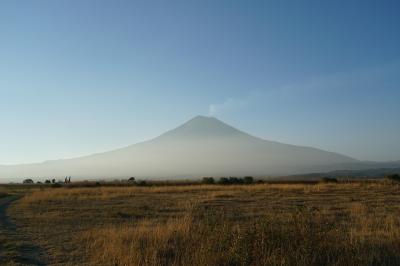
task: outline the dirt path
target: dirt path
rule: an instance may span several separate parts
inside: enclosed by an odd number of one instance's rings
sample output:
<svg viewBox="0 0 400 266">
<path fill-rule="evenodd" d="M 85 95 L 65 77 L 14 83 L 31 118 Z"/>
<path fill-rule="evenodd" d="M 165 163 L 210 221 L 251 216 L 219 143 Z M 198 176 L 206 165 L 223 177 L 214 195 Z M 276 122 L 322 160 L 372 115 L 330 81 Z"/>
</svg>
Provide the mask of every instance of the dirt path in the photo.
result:
<svg viewBox="0 0 400 266">
<path fill-rule="evenodd" d="M 0 265 L 46 265 L 43 259 L 45 254 L 41 248 L 30 241 L 30 238 L 20 232 L 17 227 L 11 220 L 7 213 L 7 209 L 13 201 L 17 200 L 21 197 L 17 195 L 12 195 L 6 197 L 0 198 Z"/>
</svg>

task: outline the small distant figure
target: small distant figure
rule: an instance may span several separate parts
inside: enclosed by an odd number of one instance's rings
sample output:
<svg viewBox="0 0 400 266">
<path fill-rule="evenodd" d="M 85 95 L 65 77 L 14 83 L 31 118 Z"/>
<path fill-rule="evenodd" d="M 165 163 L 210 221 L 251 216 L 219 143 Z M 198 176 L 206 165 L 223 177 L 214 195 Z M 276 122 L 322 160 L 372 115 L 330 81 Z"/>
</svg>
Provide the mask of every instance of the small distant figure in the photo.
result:
<svg viewBox="0 0 400 266">
<path fill-rule="evenodd" d="M 65 179 L 64 183 L 71 183 L 71 176 L 67 177 L 65 177 Z"/>
</svg>

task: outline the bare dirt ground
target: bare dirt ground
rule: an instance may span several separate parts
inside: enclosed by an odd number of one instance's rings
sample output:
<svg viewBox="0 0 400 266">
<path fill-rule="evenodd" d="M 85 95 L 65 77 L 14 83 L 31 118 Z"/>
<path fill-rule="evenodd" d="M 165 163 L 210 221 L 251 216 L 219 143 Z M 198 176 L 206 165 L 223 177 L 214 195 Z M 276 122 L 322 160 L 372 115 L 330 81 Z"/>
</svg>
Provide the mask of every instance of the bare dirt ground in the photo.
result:
<svg viewBox="0 0 400 266">
<path fill-rule="evenodd" d="M 41 248 L 33 243 L 29 238 L 29 237 L 21 233 L 7 214 L 7 210 L 11 203 L 19 199 L 21 197 L 17 195 L 11 195 L 0 198 L 0 265 L 46 265 L 45 260 L 45 254 Z"/>
</svg>

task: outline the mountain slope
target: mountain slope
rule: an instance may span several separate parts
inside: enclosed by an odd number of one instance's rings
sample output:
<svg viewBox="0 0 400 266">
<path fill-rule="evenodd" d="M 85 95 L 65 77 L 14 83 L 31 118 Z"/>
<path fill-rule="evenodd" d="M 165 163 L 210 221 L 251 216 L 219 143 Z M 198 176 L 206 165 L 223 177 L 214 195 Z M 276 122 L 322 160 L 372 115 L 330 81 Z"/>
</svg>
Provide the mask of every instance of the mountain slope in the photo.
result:
<svg viewBox="0 0 400 266">
<path fill-rule="evenodd" d="M 212 176 L 245 175 L 263 176 L 268 175 L 282 175 L 337 170 L 337 165 L 356 164 L 360 162 L 346 156 L 313 148 L 284 144 L 260 139 L 238 130 L 222 122 L 215 118 L 198 116 L 173 130 L 167 132 L 152 140 L 129 146 L 121 149 L 74 159 L 53 161 L 35 164 L 0 167 L 0 178 L 29 177 L 62 177 L 67 175 L 83 178 L 111 178 L 131 176 L 165 178 Z"/>
</svg>

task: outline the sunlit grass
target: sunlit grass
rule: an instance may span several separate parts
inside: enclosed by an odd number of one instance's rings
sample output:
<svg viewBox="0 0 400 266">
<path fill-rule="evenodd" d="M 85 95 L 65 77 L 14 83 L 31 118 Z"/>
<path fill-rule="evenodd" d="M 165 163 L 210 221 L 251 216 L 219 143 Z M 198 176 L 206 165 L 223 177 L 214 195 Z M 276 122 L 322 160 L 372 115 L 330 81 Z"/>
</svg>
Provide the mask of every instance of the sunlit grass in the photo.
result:
<svg viewBox="0 0 400 266">
<path fill-rule="evenodd" d="M 400 199 L 399 186 L 384 182 L 368 183 L 353 183 L 325 184 L 264 184 L 231 186 L 211 185 L 128 187 L 58 188 L 31 192 L 12 208 L 12 212 L 26 232 L 36 237 L 38 242 L 48 248 L 54 263 L 101 265 L 400 265 Z"/>
</svg>

